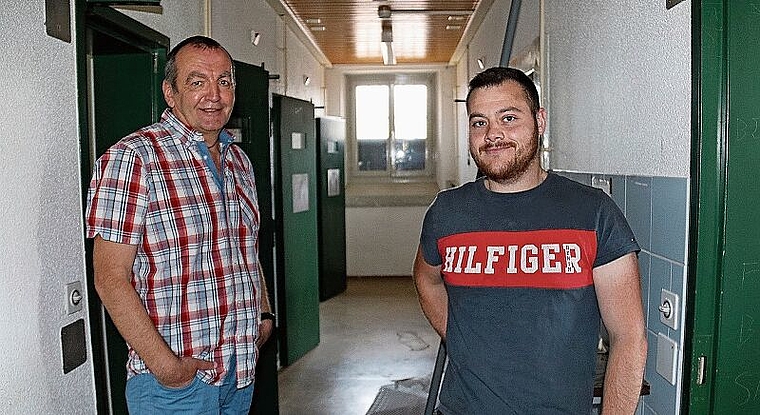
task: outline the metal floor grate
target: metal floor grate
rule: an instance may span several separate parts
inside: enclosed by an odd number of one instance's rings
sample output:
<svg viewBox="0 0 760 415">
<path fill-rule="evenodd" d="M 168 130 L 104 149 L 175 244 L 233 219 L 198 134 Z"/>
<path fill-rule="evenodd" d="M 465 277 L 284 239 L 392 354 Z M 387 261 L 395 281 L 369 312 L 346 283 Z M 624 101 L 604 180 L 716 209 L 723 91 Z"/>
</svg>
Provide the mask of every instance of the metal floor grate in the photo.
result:
<svg viewBox="0 0 760 415">
<path fill-rule="evenodd" d="M 404 380 L 397 381 L 392 384 L 382 386 L 366 415 L 419 415 L 424 413 L 429 387 L 429 379 L 412 378 Z"/>
</svg>

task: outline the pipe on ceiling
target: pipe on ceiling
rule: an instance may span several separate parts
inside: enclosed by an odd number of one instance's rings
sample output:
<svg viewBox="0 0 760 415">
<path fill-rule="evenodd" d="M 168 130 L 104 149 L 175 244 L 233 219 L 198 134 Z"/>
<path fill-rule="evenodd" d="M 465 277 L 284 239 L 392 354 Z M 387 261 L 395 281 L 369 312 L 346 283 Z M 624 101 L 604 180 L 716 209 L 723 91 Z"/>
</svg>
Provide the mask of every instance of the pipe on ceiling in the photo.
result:
<svg viewBox="0 0 760 415">
<path fill-rule="evenodd" d="M 512 0 L 511 2 L 507 25 L 505 33 L 499 66 L 504 67 L 508 66 L 513 46 L 514 37 L 519 16 L 519 12 L 521 4 L 521 0 Z"/>
</svg>

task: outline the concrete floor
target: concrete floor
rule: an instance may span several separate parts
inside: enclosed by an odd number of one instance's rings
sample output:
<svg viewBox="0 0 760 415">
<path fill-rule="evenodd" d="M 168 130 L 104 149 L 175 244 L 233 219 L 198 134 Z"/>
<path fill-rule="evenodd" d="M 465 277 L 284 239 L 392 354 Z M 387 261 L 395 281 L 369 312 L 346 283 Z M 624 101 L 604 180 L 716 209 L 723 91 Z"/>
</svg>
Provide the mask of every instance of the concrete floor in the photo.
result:
<svg viewBox="0 0 760 415">
<path fill-rule="evenodd" d="M 429 325 L 420 309 L 411 277 L 358 277 L 348 279 L 347 291 L 320 304 L 320 345 L 293 364 L 280 370 L 279 377 L 280 415 L 365 415 L 372 404 L 381 386 L 392 384 L 396 381 L 412 378 L 423 378 L 429 384 L 440 339 Z"/>
</svg>

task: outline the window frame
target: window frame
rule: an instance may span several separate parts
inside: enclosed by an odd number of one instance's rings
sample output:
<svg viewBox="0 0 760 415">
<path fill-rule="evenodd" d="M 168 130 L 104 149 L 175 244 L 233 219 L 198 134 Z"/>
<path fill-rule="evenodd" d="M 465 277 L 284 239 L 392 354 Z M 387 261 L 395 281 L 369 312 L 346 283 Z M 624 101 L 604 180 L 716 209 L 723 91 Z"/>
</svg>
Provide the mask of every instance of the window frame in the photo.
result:
<svg viewBox="0 0 760 415">
<path fill-rule="evenodd" d="M 357 182 L 388 183 L 418 181 L 430 182 L 435 180 L 436 169 L 435 164 L 435 158 L 437 112 L 436 102 L 437 92 L 436 88 L 437 74 L 433 72 L 421 72 L 417 73 L 367 74 L 345 74 L 346 94 L 346 122 L 347 126 L 346 137 L 346 168 L 347 176 Z M 394 116 L 394 98 L 393 89 L 394 85 L 425 85 L 427 89 L 427 136 L 425 142 L 425 170 L 395 170 L 390 155 L 394 145 L 395 135 L 393 130 Z M 356 136 L 356 115 L 355 111 L 356 97 L 356 87 L 363 85 L 388 85 L 391 92 L 389 102 L 389 128 L 390 136 L 387 140 L 386 151 L 387 166 L 385 170 L 379 171 L 363 171 L 358 169 L 358 142 Z"/>
</svg>

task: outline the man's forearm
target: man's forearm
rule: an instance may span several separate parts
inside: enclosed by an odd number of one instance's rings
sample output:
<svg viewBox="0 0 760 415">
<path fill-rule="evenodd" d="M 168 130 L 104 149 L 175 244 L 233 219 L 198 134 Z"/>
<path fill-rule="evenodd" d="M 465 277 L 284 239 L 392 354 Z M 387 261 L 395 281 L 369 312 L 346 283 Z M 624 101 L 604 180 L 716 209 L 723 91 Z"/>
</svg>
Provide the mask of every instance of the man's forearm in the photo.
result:
<svg viewBox="0 0 760 415">
<path fill-rule="evenodd" d="M 418 251 L 415 261 L 413 273 L 415 285 L 422 310 L 427 319 L 442 339 L 445 339 L 448 311 L 448 295 L 445 286 L 441 277 L 439 267 L 434 267 L 427 264 L 422 256 L 421 252 Z"/>
<path fill-rule="evenodd" d="M 133 287 L 128 282 L 116 281 L 109 281 L 109 284 L 97 284 L 98 293 L 111 318 L 124 339 L 138 354 L 152 372 L 159 373 L 170 369 L 171 364 L 176 362 L 177 357 L 163 339 L 155 327 Z"/>
<path fill-rule="evenodd" d="M 605 377 L 602 407 L 602 413 L 606 415 L 633 414 L 637 406 L 640 394 L 646 357 L 646 339 L 643 335 L 626 340 L 611 338 L 609 357 Z"/>
<path fill-rule="evenodd" d="M 132 266 L 137 250 L 136 246 L 115 243 L 104 240 L 98 236 L 94 242 L 94 251 L 93 260 L 95 288 L 108 312 L 121 335 L 143 360 L 151 371 L 158 375 L 172 370 L 171 365 L 177 362 L 178 358 L 172 351 L 158 332 L 144 307 L 137 293 L 131 283 Z"/>
</svg>

